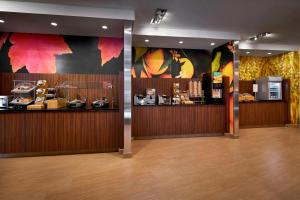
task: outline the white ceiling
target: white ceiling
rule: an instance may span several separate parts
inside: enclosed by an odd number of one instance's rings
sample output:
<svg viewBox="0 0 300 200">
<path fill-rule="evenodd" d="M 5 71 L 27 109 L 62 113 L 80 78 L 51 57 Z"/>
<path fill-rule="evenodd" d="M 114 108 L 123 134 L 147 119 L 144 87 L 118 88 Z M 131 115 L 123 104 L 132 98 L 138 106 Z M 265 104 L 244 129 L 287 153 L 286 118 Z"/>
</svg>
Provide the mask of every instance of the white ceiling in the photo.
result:
<svg viewBox="0 0 300 200">
<path fill-rule="evenodd" d="M 135 35 L 133 41 L 133 46 L 140 47 L 148 47 L 177 48 L 199 49 L 202 49 L 211 50 L 218 46 L 222 45 L 229 41 L 221 39 L 201 38 L 195 38 L 177 37 L 157 36 L 153 36 Z M 216 44 L 213 46 L 209 44 L 214 43 Z M 148 41 L 150 42 L 145 42 L 146 39 L 150 40 Z M 178 42 L 180 41 L 184 42 L 181 44 Z"/>
<path fill-rule="evenodd" d="M 239 55 L 244 56 L 248 56 L 265 57 L 269 57 L 285 53 L 288 51 L 271 50 L 264 50 L 254 49 L 256 50 L 250 49 L 242 49 L 240 50 L 239 51 Z M 251 53 L 246 53 L 246 52 L 250 52 Z M 269 54 L 270 53 L 272 54 Z"/>
<path fill-rule="evenodd" d="M 186 48 L 197 48 L 198 43 L 200 48 L 210 43 L 211 38 L 215 38 L 219 41 L 227 41 L 233 39 L 240 39 L 244 40 L 259 33 L 266 32 L 270 32 L 275 33 L 273 38 L 264 39 L 248 44 L 241 45 L 241 48 L 248 49 L 254 49 L 278 51 L 280 48 L 286 51 L 293 50 L 300 50 L 300 26 L 298 25 L 300 20 L 300 0 L 294 0 L 215 0 L 150 0 L 71 0 L 26 0 L 26 1 L 72 5 L 87 6 L 115 9 L 126 9 L 135 11 L 134 32 L 133 30 L 134 37 L 133 44 L 140 46 L 144 46 L 144 41 L 143 37 L 152 38 L 148 46 L 154 46 L 158 45 L 163 46 L 177 43 L 179 38 L 185 41 L 183 45 Z M 161 24 L 157 25 L 152 25 L 149 23 L 153 15 L 156 8 L 163 8 L 168 9 L 167 15 Z M 74 26 L 79 25 L 74 22 Z M 157 36 L 164 36 L 159 38 Z"/>
<path fill-rule="evenodd" d="M 0 12 L 0 18 L 5 19 L 6 23 L 0 25 L 0 31 L 5 32 L 19 32 L 32 33 L 55 34 L 71 35 L 92 36 L 102 36 L 119 37 L 123 37 L 124 25 L 122 20 L 99 19 L 95 18 L 81 17 L 59 16 L 51 15 L 31 14 L 27 14 Z M 49 24 L 53 22 L 59 23 L 57 27 L 54 27 Z M 110 28 L 106 30 L 101 29 L 102 25 L 106 25 Z"/>
</svg>

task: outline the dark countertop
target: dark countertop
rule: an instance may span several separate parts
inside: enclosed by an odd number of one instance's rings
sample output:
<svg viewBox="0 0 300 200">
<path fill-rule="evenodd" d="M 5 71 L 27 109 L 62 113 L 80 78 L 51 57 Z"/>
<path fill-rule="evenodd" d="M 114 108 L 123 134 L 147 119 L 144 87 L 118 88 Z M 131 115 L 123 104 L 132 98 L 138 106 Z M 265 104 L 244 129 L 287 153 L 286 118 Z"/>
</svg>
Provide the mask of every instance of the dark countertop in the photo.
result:
<svg viewBox="0 0 300 200">
<path fill-rule="evenodd" d="M 184 107 L 199 106 L 217 106 L 215 105 L 219 106 L 223 106 L 225 104 L 217 103 L 207 103 L 203 104 L 197 103 L 195 104 L 187 104 L 171 105 L 133 105 L 133 107 Z"/>
<path fill-rule="evenodd" d="M 256 103 L 274 103 L 283 102 L 283 103 L 286 101 L 282 100 L 255 100 L 257 101 L 252 101 L 246 102 L 242 101 L 244 102 L 238 102 L 241 104 Z"/>
<path fill-rule="evenodd" d="M 0 113 L 3 112 L 106 112 L 111 111 L 118 112 L 119 110 L 119 108 L 105 108 L 101 109 L 85 108 L 72 108 L 74 109 L 69 108 L 53 109 L 35 109 L 31 110 L 23 109 L 6 109 L 0 108 Z"/>
</svg>

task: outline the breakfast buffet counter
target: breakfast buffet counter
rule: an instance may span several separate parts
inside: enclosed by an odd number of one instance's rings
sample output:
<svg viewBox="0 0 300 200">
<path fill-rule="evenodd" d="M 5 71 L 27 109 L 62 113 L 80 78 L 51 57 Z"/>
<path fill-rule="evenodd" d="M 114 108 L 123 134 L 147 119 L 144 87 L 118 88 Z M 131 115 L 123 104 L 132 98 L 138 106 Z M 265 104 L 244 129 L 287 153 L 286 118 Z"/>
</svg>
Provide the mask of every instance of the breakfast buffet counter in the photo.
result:
<svg viewBox="0 0 300 200">
<path fill-rule="evenodd" d="M 82 108 L 70 108 L 66 105 L 61 108 L 49 107 L 49 101 L 48 99 L 47 109 L 38 109 L 30 107 L 33 103 L 29 106 L 19 109 L 19 107 L 10 105 L 5 109 L 0 109 L 0 156 L 5 157 L 24 155 L 39 155 L 58 154 L 119 151 L 119 148 L 123 148 L 123 101 L 121 97 L 123 96 L 122 73 L 112 75 L 94 74 L 41 74 L 19 73 L 0 73 L 0 95 L 18 95 L 11 92 L 14 87 L 14 80 L 33 80 L 33 81 L 47 83 L 47 91 L 60 83 L 66 83 L 73 84 L 77 87 L 66 89 L 58 89 L 57 94 L 64 96 L 65 92 L 71 101 L 79 96 L 86 100 L 86 106 Z M 92 109 L 92 102 L 103 97 L 107 97 L 110 101 L 114 100 L 115 105 L 109 104 L 109 108 L 96 108 Z M 106 89 L 105 88 L 110 82 L 114 87 Z M 35 88 L 36 95 L 40 95 L 37 88 Z M 31 91 L 31 96 L 35 93 Z"/>
<path fill-rule="evenodd" d="M 285 78 L 282 82 L 282 100 L 258 100 L 246 102 L 239 102 L 239 122 L 240 128 L 262 127 L 283 126 L 290 123 L 290 81 Z M 240 81 L 240 93 L 247 93 L 253 95 L 252 90 L 252 86 L 255 81 Z"/>
</svg>

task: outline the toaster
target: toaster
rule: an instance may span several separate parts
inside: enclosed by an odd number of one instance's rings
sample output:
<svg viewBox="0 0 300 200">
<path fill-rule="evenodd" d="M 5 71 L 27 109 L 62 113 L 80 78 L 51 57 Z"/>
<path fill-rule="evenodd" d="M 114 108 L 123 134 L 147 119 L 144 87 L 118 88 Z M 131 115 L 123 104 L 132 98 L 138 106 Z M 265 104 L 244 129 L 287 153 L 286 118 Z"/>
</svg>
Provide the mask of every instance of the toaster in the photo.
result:
<svg viewBox="0 0 300 200">
<path fill-rule="evenodd" d="M 13 96 L 0 96 L 0 108 L 8 108 L 9 104 L 9 103 L 13 98 Z"/>
</svg>

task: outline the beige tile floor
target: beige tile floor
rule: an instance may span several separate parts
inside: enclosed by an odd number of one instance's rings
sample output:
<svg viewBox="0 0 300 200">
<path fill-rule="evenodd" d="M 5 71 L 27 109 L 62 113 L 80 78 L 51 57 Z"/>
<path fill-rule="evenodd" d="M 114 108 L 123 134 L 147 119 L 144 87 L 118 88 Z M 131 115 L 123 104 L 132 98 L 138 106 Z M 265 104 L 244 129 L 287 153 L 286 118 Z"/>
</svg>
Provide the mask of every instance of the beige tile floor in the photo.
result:
<svg viewBox="0 0 300 200">
<path fill-rule="evenodd" d="M 134 157 L 130 159 L 122 159 L 118 153 L 35 157 L 0 159 L 0 200 L 34 200 L 38 199 L 55 200 L 81 200 L 85 199 L 98 200 L 114 199 L 161 200 L 203 200 L 300 200 L 300 128 L 282 128 L 242 129 L 240 139 L 231 139 L 223 137 L 189 138 L 137 141 L 133 142 Z"/>
</svg>

